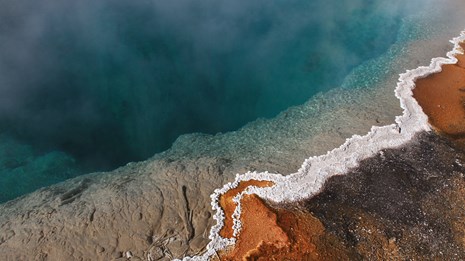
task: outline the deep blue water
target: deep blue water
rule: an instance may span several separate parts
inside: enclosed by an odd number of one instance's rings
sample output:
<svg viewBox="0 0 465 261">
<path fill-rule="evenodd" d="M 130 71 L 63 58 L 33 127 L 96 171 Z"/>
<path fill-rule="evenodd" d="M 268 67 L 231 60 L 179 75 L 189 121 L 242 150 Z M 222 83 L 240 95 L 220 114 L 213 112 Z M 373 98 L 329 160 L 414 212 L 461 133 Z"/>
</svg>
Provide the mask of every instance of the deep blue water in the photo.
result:
<svg viewBox="0 0 465 261">
<path fill-rule="evenodd" d="M 351 70 L 364 61 L 382 55 L 396 39 L 403 17 L 412 10 L 401 1 L 365 0 L 234 0 L 138 0 L 90 1 L 52 0 L 36 1 L 18 0 L 1 3 L 0 14 L 0 203 L 43 186 L 91 171 L 109 170 L 128 162 L 142 160 L 168 148 L 180 134 L 196 132 L 214 133 L 234 130 L 260 117 L 271 117 L 290 106 L 300 104 L 316 93 L 337 87 Z"/>
</svg>

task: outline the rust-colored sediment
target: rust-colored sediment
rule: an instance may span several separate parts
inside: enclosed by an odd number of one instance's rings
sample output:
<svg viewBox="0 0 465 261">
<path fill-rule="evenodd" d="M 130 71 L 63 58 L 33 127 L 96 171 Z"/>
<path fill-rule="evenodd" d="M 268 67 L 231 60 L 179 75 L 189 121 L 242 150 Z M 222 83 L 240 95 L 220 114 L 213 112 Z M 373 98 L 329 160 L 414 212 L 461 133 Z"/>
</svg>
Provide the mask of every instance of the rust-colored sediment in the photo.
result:
<svg viewBox="0 0 465 261">
<path fill-rule="evenodd" d="M 278 217 L 278 225 L 285 231 L 289 238 L 290 244 L 286 249 L 279 249 L 274 245 L 268 244 L 260 246 L 255 253 L 248 258 L 248 260 L 350 260 L 355 258 L 353 251 L 348 250 L 334 235 L 326 232 L 324 227 L 320 220 L 315 217 L 310 213 L 295 209 L 275 209 Z"/>
<path fill-rule="evenodd" d="M 442 66 L 442 71 L 428 76 L 424 78 L 416 80 L 415 87 L 413 91 L 414 97 L 427 115 L 428 115 L 430 124 L 440 132 L 460 143 L 460 145 L 465 146 L 465 55 L 456 55 L 459 61 L 455 64 Z M 465 48 L 465 44 L 461 44 L 461 48 Z"/>
<path fill-rule="evenodd" d="M 349 260 L 353 255 L 340 242 L 334 235 L 326 233 L 323 224 L 315 217 L 309 213 L 296 209 L 273 208 L 269 206 L 256 195 L 246 195 L 241 202 L 241 221 L 242 227 L 235 246 L 227 251 L 220 254 L 221 260 Z"/>
<path fill-rule="evenodd" d="M 273 185 L 275 183 L 268 181 L 248 180 L 250 181 L 243 181 L 235 188 L 231 189 L 224 194 L 220 196 L 219 203 L 220 207 L 223 209 L 225 216 L 224 224 L 222 228 L 219 233 L 221 237 L 228 238 L 233 238 L 233 221 L 232 216 L 235 210 L 236 206 L 232 199 L 250 186 L 263 187 L 268 187 Z"/>
<path fill-rule="evenodd" d="M 248 260 L 252 256 L 257 256 L 259 248 L 270 244 L 274 249 L 281 250 L 289 246 L 289 239 L 287 235 L 277 223 L 277 215 L 263 203 L 259 197 L 255 195 L 245 195 L 241 201 L 241 219 L 242 229 L 234 247 L 222 256 L 221 260 Z"/>
</svg>

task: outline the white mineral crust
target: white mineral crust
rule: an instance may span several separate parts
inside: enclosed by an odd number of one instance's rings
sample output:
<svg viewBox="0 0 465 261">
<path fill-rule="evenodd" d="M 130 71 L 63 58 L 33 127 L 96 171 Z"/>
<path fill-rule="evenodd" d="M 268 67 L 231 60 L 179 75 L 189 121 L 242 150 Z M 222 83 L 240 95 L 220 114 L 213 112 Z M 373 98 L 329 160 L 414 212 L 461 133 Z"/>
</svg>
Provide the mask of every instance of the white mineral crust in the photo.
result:
<svg viewBox="0 0 465 261">
<path fill-rule="evenodd" d="M 419 67 L 413 70 L 408 70 L 400 76 L 395 92 L 396 97 L 400 100 L 400 105 L 403 110 L 403 115 L 396 117 L 396 124 L 379 127 L 373 126 L 370 132 L 364 136 L 355 135 L 350 138 L 341 146 L 322 155 L 306 159 L 299 170 L 295 173 L 287 176 L 265 172 L 249 172 L 241 175 L 237 175 L 235 181 L 224 185 L 222 189 L 218 189 L 211 195 L 213 208 L 216 212 L 213 218 L 218 222 L 212 228 L 209 236 L 211 240 L 207 247 L 207 251 L 201 256 L 187 257 L 182 260 L 207 260 L 221 250 L 235 243 L 235 238 L 227 239 L 220 236 L 219 232 L 224 224 L 224 213 L 218 202 L 219 197 L 230 189 L 238 186 L 241 181 L 256 180 L 272 181 L 276 184 L 271 187 L 261 188 L 252 186 L 245 190 L 233 200 L 238 204 L 233 214 L 234 224 L 234 236 L 238 235 L 241 229 L 240 216 L 241 212 L 240 201 L 244 194 L 256 194 L 263 199 L 275 202 L 290 202 L 312 197 L 321 190 L 325 181 L 332 176 L 345 174 L 351 169 L 357 167 L 360 161 L 373 156 L 385 149 L 395 148 L 408 142 L 418 132 L 431 130 L 427 116 L 412 95 L 415 80 L 440 71 L 443 64 L 454 64 L 458 61 L 455 55 L 464 53 L 464 50 L 460 47 L 460 43 L 465 41 L 465 30 L 460 36 L 450 41 L 454 44 L 453 50 L 447 53 L 447 58 L 441 57 L 432 59 L 430 65 Z"/>
</svg>

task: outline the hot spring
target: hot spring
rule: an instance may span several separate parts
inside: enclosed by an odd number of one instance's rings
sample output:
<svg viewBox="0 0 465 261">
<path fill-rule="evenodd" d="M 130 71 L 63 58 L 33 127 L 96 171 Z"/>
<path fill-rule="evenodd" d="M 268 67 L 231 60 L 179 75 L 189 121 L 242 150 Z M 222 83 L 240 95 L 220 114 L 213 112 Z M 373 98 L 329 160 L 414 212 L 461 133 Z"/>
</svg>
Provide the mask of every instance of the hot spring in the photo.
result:
<svg viewBox="0 0 465 261">
<path fill-rule="evenodd" d="M 143 160 L 168 148 L 182 134 L 197 132 L 210 134 L 231 131 L 259 118 L 270 118 L 289 107 L 303 103 L 316 94 L 340 86 L 346 75 L 363 62 L 380 56 L 395 42 L 403 18 L 414 11 L 413 4 L 404 1 L 358 0 L 253 0 L 197 0 L 141 0 L 61 1 L 53 0 L 37 1 L 2 1 L 0 12 L 0 203 L 41 187 L 89 172 L 110 170 L 129 162 Z"/>
</svg>

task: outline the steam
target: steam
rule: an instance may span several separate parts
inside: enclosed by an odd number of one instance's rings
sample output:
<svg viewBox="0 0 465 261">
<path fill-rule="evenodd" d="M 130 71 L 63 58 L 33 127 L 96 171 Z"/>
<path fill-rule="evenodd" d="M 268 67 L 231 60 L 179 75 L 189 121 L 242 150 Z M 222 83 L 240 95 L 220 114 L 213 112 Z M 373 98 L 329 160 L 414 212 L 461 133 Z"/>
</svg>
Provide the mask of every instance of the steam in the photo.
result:
<svg viewBox="0 0 465 261">
<path fill-rule="evenodd" d="M 379 55 L 394 41 L 402 17 L 431 1 L 322 0 L 318 1 L 290 0 L 196 0 L 107 0 L 95 1 L 47 0 L 41 1 L 13 0 L 1 0 L 0 19 L 0 132 L 13 136 L 41 150 L 59 150 L 67 152 L 86 164 L 100 168 L 111 168 L 129 161 L 144 159 L 168 147 L 180 134 L 194 132 L 212 133 L 233 130 L 258 117 L 269 117 L 290 106 L 301 103 L 317 92 L 337 86 L 352 68 L 368 58 Z"/>
</svg>

